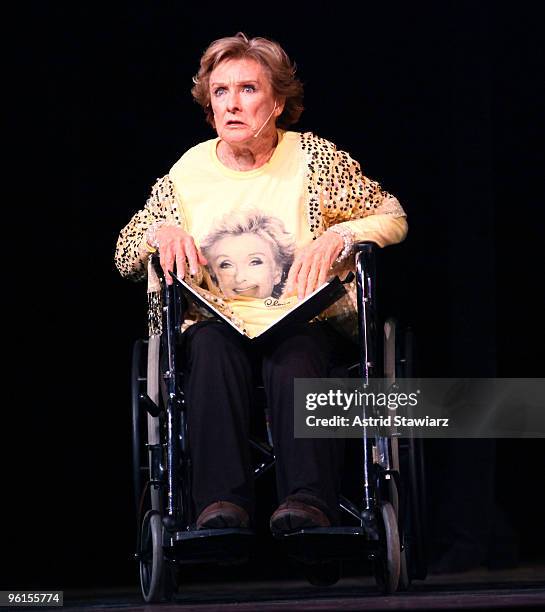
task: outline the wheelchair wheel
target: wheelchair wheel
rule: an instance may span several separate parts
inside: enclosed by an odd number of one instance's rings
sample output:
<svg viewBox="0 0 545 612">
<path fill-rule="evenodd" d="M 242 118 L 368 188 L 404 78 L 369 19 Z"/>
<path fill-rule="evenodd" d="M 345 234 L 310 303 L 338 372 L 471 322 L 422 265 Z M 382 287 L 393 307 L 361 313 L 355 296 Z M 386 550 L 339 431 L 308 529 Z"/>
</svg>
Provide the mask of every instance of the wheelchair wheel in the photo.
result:
<svg viewBox="0 0 545 612">
<path fill-rule="evenodd" d="M 422 441 L 417 439 L 401 439 L 391 438 L 392 468 L 399 472 L 403 495 L 400 501 L 396 486 L 389 494 L 401 527 L 400 532 L 403 536 L 401 556 L 399 591 L 408 590 L 413 579 L 425 579 L 427 573 L 426 548 L 426 490 L 424 472 L 424 462 Z M 395 319 L 390 318 L 384 324 L 384 376 L 391 384 L 399 379 L 414 377 L 415 358 L 414 349 L 414 336 L 411 328 L 399 326 Z"/>
<path fill-rule="evenodd" d="M 404 534 L 403 543 L 404 545 L 403 550 L 400 550 L 400 572 L 399 581 L 397 589 L 399 591 L 406 591 L 410 588 L 411 582 L 411 577 L 409 571 L 406 544 L 407 539 L 406 534 Z M 391 502 L 398 525 L 398 535 L 404 531 L 400 528 L 402 518 L 400 515 L 400 501 L 398 488 L 394 479 L 389 479 L 389 493 Z M 402 541 L 400 534 L 400 549 Z M 398 440 L 392 440 L 396 442 Z"/>
<path fill-rule="evenodd" d="M 404 441 L 406 448 L 404 454 L 404 459 L 401 466 L 401 472 L 404 483 L 405 499 L 402 515 L 403 523 L 403 551 L 406 559 L 407 575 L 407 587 L 413 579 L 424 580 L 427 574 L 427 534 L 425 526 L 427 522 L 426 484 L 424 474 L 424 462 L 422 440 L 415 439 Z"/>
<path fill-rule="evenodd" d="M 375 578 L 380 591 L 385 594 L 391 594 L 396 592 L 399 584 L 401 568 L 401 555 L 399 535 L 397 520 L 393 507 L 389 502 L 384 502 L 380 508 L 380 532 L 381 538 L 380 547 L 375 562 Z"/>
<path fill-rule="evenodd" d="M 144 517 L 142 524 L 139 560 L 140 564 L 140 580 L 142 596 L 147 603 L 155 603 L 164 599 L 168 600 L 172 599 L 174 588 L 172 578 L 171 569 L 164 560 L 162 541 L 162 524 L 160 515 L 157 511 L 149 510 Z"/>
<path fill-rule="evenodd" d="M 311 585 L 321 587 L 334 585 L 339 581 L 341 574 L 341 564 L 337 561 L 333 561 L 331 562 L 321 563 L 319 564 L 305 565 L 304 570 L 305 577 Z"/>
</svg>

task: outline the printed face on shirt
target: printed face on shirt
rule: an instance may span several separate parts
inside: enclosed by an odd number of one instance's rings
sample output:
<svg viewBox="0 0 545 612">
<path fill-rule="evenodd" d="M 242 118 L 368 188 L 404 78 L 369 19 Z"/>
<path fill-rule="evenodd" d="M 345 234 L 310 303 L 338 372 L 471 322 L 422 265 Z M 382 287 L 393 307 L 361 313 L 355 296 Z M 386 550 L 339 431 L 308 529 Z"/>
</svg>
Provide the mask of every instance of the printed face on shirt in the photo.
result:
<svg viewBox="0 0 545 612">
<path fill-rule="evenodd" d="M 272 247 L 269 241 L 254 233 L 244 233 L 238 235 L 226 236 L 215 242 L 208 252 L 209 266 L 223 294 L 228 298 L 234 298 L 242 296 L 258 298 L 265 298 L 271 296 L 274 286 L 281 281 L 282 271 L 275 261 Z"/>
<path fill-rule="evenodd" d="M 268 74 L 263 66 L 258 62 L 249 58 L 224 60 L 213 70 L 210 76 L 210 97 L 216 131 L 221 139 L 230 144 L 241 144 L 247 141 L 252 141 L 257 133 L 263 138 L 270 137 L 271 132 L 276 132 L 275 120 L 281 113 L 283 109 L 283 103 L 275 98 Z"/>
</svg>

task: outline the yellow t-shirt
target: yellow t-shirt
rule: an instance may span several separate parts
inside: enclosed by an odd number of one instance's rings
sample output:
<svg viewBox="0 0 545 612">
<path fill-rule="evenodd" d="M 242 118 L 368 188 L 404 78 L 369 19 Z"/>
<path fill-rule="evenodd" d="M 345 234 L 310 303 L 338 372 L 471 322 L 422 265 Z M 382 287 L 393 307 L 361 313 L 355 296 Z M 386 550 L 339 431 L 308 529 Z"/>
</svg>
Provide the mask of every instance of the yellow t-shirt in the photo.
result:
<svg viewBox="0 0 545 612">
<path fill-rule="evenodd" d="M 248 333 L 252 336 L 278 318 L 296 303 L 297 298 L 283 299 L 282 292 L 295 250 L 313 240 L 306 217 L 303 196 L 304 165 L 297 132 L 278 131 L 278 144 L 269 162 L 257 169 L 249 171 L 235 171 L 224 166 L 217 157 L 216 150 L 219 139 L 208 140 L 190 149 L 169 171 L 180 198 L 188 230 L 208 261 L 206 278 L 209 290 L 222 296 L 237 315 L 245 322 Z"/>
<path fill-rule="evenodd" d="M 187 229 L 208 261 L 205 272 L 205 288 L 224 298 L 238 317 L 243 320 L 250 337 L 255 335 L 294 306 L 298 299 L 283 296 L 286 278 L 296 250 L 308 244 L 313 238 L 306 214 L 304 186 L 308 167 L 300 143 L 300 133 L 278 130 L 278 144 L 270 160 L 258 169 L 247 171 L 235 171 L 222 164 L 216 153 L 219 138 L 204 142 L 187 151 L 169 172 L 182 206 Z M 356 241 L 369 240 L 383 246 L 403 240 L 407 227 L 404 217 L 399 215 L 371 213 L 364 218 L 343 222 L 351 230 Z M 394 203 L 403 213 L 396 199 L 387 194 L 390 203 Z"/>
</svg>

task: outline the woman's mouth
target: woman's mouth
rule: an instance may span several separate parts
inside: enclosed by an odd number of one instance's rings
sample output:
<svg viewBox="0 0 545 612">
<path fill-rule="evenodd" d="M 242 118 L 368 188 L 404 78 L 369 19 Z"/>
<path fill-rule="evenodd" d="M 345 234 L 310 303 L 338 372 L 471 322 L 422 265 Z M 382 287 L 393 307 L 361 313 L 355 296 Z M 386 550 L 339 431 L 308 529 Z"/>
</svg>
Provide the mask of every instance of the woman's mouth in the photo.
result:
<svg viewBox="0 0 545 612">
<path fill-rule="evenodd" d="M 226 122 L 226 126 L 231 127 L 240 127 L 246 125 L 242 122 L 237 120 L 230 120 Z"/>
<path fill-rule="evenodd" d="M 234 288 L 233 291 L 238 294 L 242 294 L 250 292 L 256 289 L 257 289 L 257 285 L 252 285 L 252 286 L 241 288 Z"/>
</svg>

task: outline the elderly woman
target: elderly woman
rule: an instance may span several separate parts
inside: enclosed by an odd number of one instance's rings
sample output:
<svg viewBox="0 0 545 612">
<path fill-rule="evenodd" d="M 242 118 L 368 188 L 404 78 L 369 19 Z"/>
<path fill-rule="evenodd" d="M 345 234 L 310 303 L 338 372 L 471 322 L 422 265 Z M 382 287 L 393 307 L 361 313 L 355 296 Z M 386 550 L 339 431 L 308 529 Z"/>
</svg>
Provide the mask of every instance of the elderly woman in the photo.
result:
<svg viewBox="0 0 545 612">
<path fill-rule="evenodd" d="M 408 229 L 399 201 L 361 173 L 359 164 L 333 144 L 313 134 L 286 130 L 301 117 L 303 88 L 285 51 L 276 42 L 263 38 L 249 39 L 241 33 L 212 42 L 202 57 L 192 92 L 218 136 L 189 149 L 155 185 L 147 204 L 120 233 L 115 260 L 122 275 L 138 280 L 148 274 L 148 287 L 153 305 L 156 288 L 148 256 L 157 249 L 169 284 L 171 269 L 209 295 L 236 325 L 256 329 L 270 320 L 269 305 L 285 310 L 320 286 L 331 274 L 344 272 L 352 266 L 351 250 L 355 241 L 370 240 L 383 247 L 403 240 Z M 328 526 L 338 521 L 337 515 L 342 445 L 340 440 L 295 438 L 293 430 L 293 378 L 328 377 L 333 366 L 341 361 L 345 344 L 330 323 L 352 321 L 353 301 L 331 307 L 320 321 L 294 327 L 272 342 L 256 348 L 219 322 L 189 322 L 183 337 L 185 388 L 197 529 L 249 525 L 254 508 L 253 483 L 248 442 L 252 380 L 259 361 L 270 413 L 276 460 L 277 491 L 280 503 L 269 522 L 274 533 L 307 527 Z M 216 233 L 229 217 L 249 219 L 257 211 L 282 233 L 281 244 L 273 245 L 275 232 L 239 231 L 237 237 Z M 273 253 L 287 250 L 291 265 L 286 278 Z M 285 299 L 265 299 L 280 282 Z M 151 333 L 158 333 L 152 319 Z"/>
</svg>

